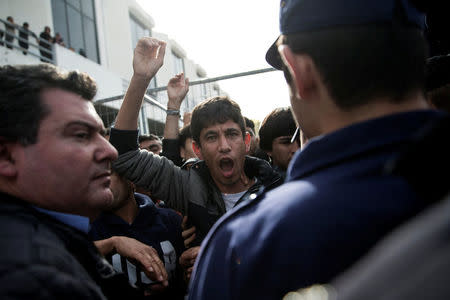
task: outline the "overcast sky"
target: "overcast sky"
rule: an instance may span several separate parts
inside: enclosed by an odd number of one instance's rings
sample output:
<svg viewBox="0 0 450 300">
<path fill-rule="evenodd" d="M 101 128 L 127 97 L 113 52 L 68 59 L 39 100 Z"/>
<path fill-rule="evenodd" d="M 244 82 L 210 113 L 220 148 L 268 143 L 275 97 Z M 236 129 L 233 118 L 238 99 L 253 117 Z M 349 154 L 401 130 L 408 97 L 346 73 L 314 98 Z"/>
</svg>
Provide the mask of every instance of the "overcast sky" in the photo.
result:
<svg viewBox="0 0 450 300">
<path fill-rule="evenodd" d="M 278 0 L 158 0 L 136 0 L 156 22 L 153 30 L 167 34 L 169 38 L 175 40 L 186 52 L 188 57 L 200 65 L 206 70 L 208 77 L 213 77 L 266 68 L 270 67 L 266 62 L 264 57 L 267 50 L 279 34 L 278 20 L 279 4 Z M 276 107 L 289 106 L 288 90 L 281 71 L 277 71 L 256 75 L 236 78 L 219 82 L 220 86 L 229 94 L 231 98 L 239 103 L 244 115 L 250 118 L 262 121 L 265 116 Z"/>
</svg>

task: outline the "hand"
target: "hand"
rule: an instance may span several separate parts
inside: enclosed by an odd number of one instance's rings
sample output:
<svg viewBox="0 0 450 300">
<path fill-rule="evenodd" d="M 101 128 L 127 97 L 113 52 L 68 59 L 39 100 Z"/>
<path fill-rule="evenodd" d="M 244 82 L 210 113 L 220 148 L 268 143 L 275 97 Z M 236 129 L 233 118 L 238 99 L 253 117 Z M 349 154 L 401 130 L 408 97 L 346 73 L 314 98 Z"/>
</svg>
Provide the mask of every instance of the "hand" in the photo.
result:
<svg viewBox="0 0 450 300">
<path fill-rule="evenodd" d="M 179 109 L 181 106 L 181 104 L 189 90 L 189 79 L 184 77 L 184 73 L 181 73 L 170 79 L 167 86 L 168 102 L 168 108 L 173 109 Z"/>
<path fill-rule="evenodd" d="M 153 281 L 157 281 L 161 282 L 163 286 L 168 286 L 168 276 L 165 268 L 163 263 L 160 259 L 156 250 L 153 248 L 134 239 L 122 236 L 113 237 L 114 241 L 114 248 L 118 254 L 140 263 L 144 268 L 144 273 Z"/>
<path fill-rule="evenodd" d="M 163 64 L 164 58 L 165 53 L 166 43 L 157 39 L 149 37 L 144 37 L 139 40 L 134 51 L 133 66 L 134 71 L 134 75 L 147 79 L 152 79 Z"/>
<path fill-rule="evenodd" d="M 182 235 L 184 242 L 185 247 L 188 248 L 189 248 L 190 243 L 194 240 L 196 236 L 195 233 L 196 228 L 193 225 L 191 228 L 187 228 L 187 216 L 185 216 L 183 217 L 182 226 Z"/>
<path fill-rule="evenodd" d="M 186 279 L 189 280 L 191 276 L 193 269 L 194 264 L 199 252 L 200 248 L 200 246 L 196 246 L 198 247 L 194 247 L 190 248 L 182 253 L 179 260 L 180 265 L 183 267 Z"/>
</svg>

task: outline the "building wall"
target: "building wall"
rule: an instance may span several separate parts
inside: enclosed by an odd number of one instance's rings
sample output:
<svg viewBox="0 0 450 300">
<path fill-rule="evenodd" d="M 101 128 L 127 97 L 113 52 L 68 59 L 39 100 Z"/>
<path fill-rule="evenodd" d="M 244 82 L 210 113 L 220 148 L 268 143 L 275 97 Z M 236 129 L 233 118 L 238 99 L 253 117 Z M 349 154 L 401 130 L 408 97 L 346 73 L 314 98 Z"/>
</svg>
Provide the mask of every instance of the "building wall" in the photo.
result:
<svg viewBox="0 0 450 300">
<path fill-rule="evenodd" d="M 0 10 L 1 14 L 0 18 L 6 20 L 7 16 L 12 16 L 16 24 L 21 25 L 25 22 L 28 22 L 30 26 L 30 30 L 34 31 L 38 35 L 42 32 L 45 26 L 50 26 L 50 28 L 53 28 L 53 23 L 51 5 L 51 0 L 0 0 Z M 0 24 L 1 25 L 3 28 L 3 24 Z"/>
<path fill-rule="evenodd" d="M 133 51 L 131 47 L 131 40 L 129 18 L 129 12 L 128 8 L 130 1 L 126 0 L 102 0 L 103 20 L 96 21 L 104 23 L 103 32 L 98 34 L 104 36 L 106 52 L 105 63 L 109 69 L 119 74 L 121 77 L 130 80 L 132 73 L 132 61 Z"/>
<path fill-rule="evenodd" d="M 77 69 L 88 73 L 97 81 L 98 89 L 97 100 L 124 95 L 133 71 L 132 66 L 133 50 L 130 22 L 130 15 L 148 30 L 153 37 L 166 41 L 167 45 L 165 55 L 164 64 L 156 76 L 157 87 L 166 86 L 169 80 L 176 74 L 176 70 L 180 65 L 180 60 L 175 64 L 174 53 L 183 60 L 183 66 L 185 74 L 191 82 L 204 78 L 207 74 L 201 67 L 187 57 L 185 50 L 175 41 L 165 34 L 153 31 L 154 21 L 134 0 L 94 0 L 99 55 L 100 65 L 60 46 L 55 46 L 55 63 L 59 66 L 68 70 Z M 22 25 L 25 21 L 29 23 L 32 31 L 39 35 L 45 26 L 49 26 L 54 34 L 51 0 L 0 0 L 1 18 L 5 20 L 10 14 L 14 19 L 16 24 Z M 216 96 L 212 83 L 204 85 L 192 86 L 186 100 L 181 108 L 181 114 L 192 110 L 196 104 L 210 96 Z M 2 56 L 0 60 L 0 64 L 40 63 L 39 57 L 24 56 L 18 48 L 11 51 L 1 46 Z M 165 111 L 159 107 L 145 103 L 143 113 L 146 118 L 152 118 L 156 121 L 165 122 Z M 167 104 L 167 91 L 157 92 L 153 97 L 164 106 Z M 116 100 L 104 104 L 116 112 L 120 106 L 121 100 Z M 38 48 L 31 50 L 38 55 Z M 146 121 L 140 120 L 141 125 Z"/>
</svg>

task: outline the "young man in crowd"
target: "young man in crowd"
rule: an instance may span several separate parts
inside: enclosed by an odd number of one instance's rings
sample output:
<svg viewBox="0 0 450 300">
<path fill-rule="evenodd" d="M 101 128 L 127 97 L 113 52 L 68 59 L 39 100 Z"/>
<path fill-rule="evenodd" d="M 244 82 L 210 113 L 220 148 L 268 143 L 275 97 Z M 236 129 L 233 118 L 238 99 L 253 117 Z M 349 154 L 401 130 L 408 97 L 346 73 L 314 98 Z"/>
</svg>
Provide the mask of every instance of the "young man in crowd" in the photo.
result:
<svg viewBox="0 0 450 300">
<path fill-rule="evenodd" d="M 162 142 L 160 138 L 154 134 L 149 134 L 147 135 L 140 135 L 138 139 L 139 144 L 139 148 L 145 150 L 149 151 L 159 156 L 162 151 Z"/>
<path fill-rule="evenodd" d="M 429 203 L 417 195 L 403 177 L 383 173 L 385 163 L 408 145 L 414 133 L 430 122 L 440 118 L 439 112 L 429 110 L 424 97 L 425 62 L 427 45 L 423 37 L 424 16 L 408 1 L 377 1 L 283 0 L 280 6 L 280 28 L 282 34 L 275 45 L 268 50 L 267 59 L 276 68 L 283 69 L 290 88 L 292 110 L 299 125 L 309 139 L 307 146 L 294 156 L 284 185 L 240 206 L 217 224 L 202 245 L 201 255 L 197 259 L 189 293 L 189 299 L 280 299 L 289 292 L 311 284 L 328 282 L 367 252 L 378 240 L 395 227 L 423 210 Z"/>
<path fill-rule="evenodd" d="M 178 258 L 184 250 L 183 239 L 181 233 L 181 216 L 172 210 L 157 207 L 150 198 L 143 194 L 135 193 L 134 184 L 113 172 L 111 176 L 111 188 L 114 198 L 113 205 L 106 210 L 92 223 L 89 235 L 102 254 L 106 256 L 115 269 L 127 274 L 129 281 L 143 290 L 146 294 L 151 295 L 157 299 L 183 299 L 185 291 L 184 283 L 178 263 Z M 165 269 L 164 277 L 155 281 L 148 278 L 138 265 L 128 260 L 127 252 L 132 251 L 138 252 L 151 246 L 156 251 Z M 162 282 L 166 279 L 167 283 Z M 163 284 L 155 284 L 159 282 Z"/>
<path fill-rule="evenodd" d="M 277 108 L 270 113 L 263 121 L 259 130 L 260 144 L 261 149 L 265 151 L 268 155 L 270 157 L 273 168 L 284 178 L 286 177 L 286 172 L 290 161 L 295 153 L 300 147 L 300 142 L 299 138 L 294 138 L 294 141 L 291 142 L 293 136 L 296 131 L 297 126 L 291 112 L 290 108 Z"/>
<path fill-rule="evenodd" d="M 87 236 L 90 221 L 113 203 L 113 195 L 110 189 L 111 162 L 117 158 L 117 152 L 104 137 L 105 128 L 91 101 L 97 92 L 95 82 L 87 74 L 76 72 L 62 72 L 49 64 L 26 66 L 0 66 L 0 233 L 2 244 L 0 251 L 0 299 L 105 299 L 105 296 L 111 299 L 133 298 L 137 295 L 123 275 L 119 275 L 102 257 Z M 151 279 L 161 275 L 152 263 L 152 253 L 148 253 L 146 273 Z"/>
<path fill-rule="evenodd" d="M 111 133 L 111 142 L 119 150 L 119 158 L 114 165 L 117 172 L 137 185 L 145 188 L 151 192 L 153 196 L 164 201 L 166 205 L 188 216 L 190 224 L 196 226 L 196 239 L 192 245 L 198 246 L 214 223 L 227 211 L 246 199 L 250 194 L 259 190 L 261 186 L 272 187 L 279 183 L 280 179 L 267 162 L 245 156 L 250 141 L 249 136 L 245 134 L 245 124 L 239 106 L 233 101 L 225 97 L 216 97 L 199 104 L 193 111 L 191 123 L 194 152 L 202 161 L 196 164 L 189 170 L 182 170 L 167 159 L 145 151 L 139 151 L 136 143 L 138 115 L 144 93 L 151 79 L 163 64 L 165 43 L 153 38 L 144 38 L 139 41 L 135 50 L 133 64 L 134 73 L 124 100 Z"/>
</svg>

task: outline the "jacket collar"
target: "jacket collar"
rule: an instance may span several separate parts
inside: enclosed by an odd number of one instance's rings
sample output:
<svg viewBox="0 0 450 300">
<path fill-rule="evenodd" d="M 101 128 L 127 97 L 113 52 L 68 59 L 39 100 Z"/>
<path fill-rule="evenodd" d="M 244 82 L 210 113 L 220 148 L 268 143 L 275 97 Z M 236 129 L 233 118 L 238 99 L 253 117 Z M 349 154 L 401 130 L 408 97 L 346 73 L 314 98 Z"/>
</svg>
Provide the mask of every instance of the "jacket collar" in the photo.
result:
<svg viewBox="0 0 450 300">
<path fill-rule="evenodd" d="M 288 169 L 288 176 L 286 182 L 304 177 L 318 170 L 367 153 L 389 145 L 401 145 L 405 146 L 412 141 L 415 132 L 422 128 L 427 122 L 431 121 L 437 116 L 443 114 L 438 112 L 429 110 L 422 110 L 395 114 L 354 124 L 331 133 L 311 139 L 303 150 L 296 153 Z"/>
</svg>

